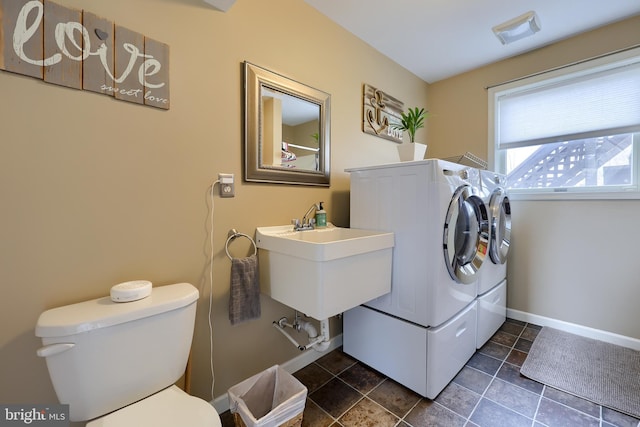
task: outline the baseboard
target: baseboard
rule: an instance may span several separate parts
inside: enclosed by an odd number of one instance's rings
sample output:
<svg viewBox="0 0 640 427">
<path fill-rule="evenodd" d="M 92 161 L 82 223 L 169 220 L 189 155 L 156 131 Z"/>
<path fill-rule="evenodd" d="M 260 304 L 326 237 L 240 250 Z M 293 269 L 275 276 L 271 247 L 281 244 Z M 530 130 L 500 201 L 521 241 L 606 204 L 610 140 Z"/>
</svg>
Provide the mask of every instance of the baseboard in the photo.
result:
<svg viewBox="0 0 640 427">
<path fill-rule="evenodd" d="M 577 335 L 586 337 L 626 347 L 635 350 L 640 351 L 640 339 L 625 336 L 576 324 L 516 310 L 512 309 L 507 309 L 507 317 L 525 322 L 532 323 L 537 325 L 550 327 Z"/>
<path fill-rule="evenodd" d="M 343 340 L 342 334 L 340 334 L 330 339 L 328 349 L 322 352 L 319 352 L 312 349 L 308 350 L 293 358 L 279 365 L 286 371 L 292 373 L 312 363 L 326 354 L 331 351 L 342 346 Z M 214 399 L 211 403 L 219 414 L 220 414 L 229 410 L 229 403 L 228 394 L 224 392 L 224 394 Z"/>
</svg>

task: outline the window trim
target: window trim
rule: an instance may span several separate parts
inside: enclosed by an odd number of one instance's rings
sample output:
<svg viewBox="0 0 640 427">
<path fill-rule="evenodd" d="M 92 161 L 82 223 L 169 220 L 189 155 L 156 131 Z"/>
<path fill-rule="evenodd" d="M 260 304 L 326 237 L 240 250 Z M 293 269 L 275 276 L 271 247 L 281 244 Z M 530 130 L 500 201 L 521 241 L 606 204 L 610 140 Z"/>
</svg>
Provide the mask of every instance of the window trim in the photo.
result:
<svg viewBox="0 0 640 427">
<path fill-rule="evenodd" d="M 506 93 L 524 90 L 533 87 L 552 82 L 566 80 L 568 75 L 579 77 L 619 65 L 640 63 L 640 46 L 561 67 L 548 71 L 539 73 L 487 88 L 488 94 L 488 163 L 491 169 L 504 173 L 506 152 L 504 149 L 499 149 L 496 139 L 497 120 L 496 109 L 498 98 Z M 585 200 L 640 199 L 640 143 L 634 141 L 633 156 L 634 160 L 633 175 L 634 183 L 627 187 L 612 191 L 610 188 L 589 188 L 579 187 L 567 189 L 513 189 L 509 190 L 510 198 L 514 200 Z"/>
</svg>

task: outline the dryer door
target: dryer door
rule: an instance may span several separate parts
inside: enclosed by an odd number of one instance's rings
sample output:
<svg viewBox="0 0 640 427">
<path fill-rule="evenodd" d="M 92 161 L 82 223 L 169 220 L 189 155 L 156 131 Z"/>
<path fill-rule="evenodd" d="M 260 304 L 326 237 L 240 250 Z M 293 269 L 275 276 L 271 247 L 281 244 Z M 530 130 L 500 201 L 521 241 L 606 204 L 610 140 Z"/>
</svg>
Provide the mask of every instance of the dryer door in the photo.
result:
<svg viewBox="0 0 640 427">
<path fill-rule="evenodd" d="M 477 278 L 477 274 L 487 254 L 489 239 L 489 221 L 486 207 L 481 198 L 477 196 L 470 185 L 463 185 L 456 190 L 449 206 L 444 226 L 443 244 L 445 261 L 449 274 L 456 282 L 464 284 L 472 284 Z"/>
<path fill-rule="evenodd" d="M 511 215 L 510 202 L 507 194 L 504 189 L 499 187 L 495 189 L 490 198 L 489 210 L 491 225 L 491 236 L 489 253 L 492 262 L 496 264 L 503 264 L 506 262 L 510 244 L 511 226 Z"/>
</svg>

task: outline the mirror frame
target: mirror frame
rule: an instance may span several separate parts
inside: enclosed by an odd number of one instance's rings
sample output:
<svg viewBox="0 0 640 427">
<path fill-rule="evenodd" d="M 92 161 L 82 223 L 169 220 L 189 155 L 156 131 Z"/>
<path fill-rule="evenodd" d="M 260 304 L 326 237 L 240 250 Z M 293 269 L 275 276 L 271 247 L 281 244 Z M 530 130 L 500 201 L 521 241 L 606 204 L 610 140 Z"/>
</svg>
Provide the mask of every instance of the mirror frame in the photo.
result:
<svg viewBox="0 0 640 427">
<path fill-rule="evenodd" d="M 265 69 L 245 61 L 244 66 L 244 89 L 245 95 L 244 104 L 244 142 L 245 180 L 255 182 L 297 184 L 319 186 L 330 186 L 330 95 L 324 92 Z M 262 165 L 262 104 L 261 100 L 263 87 L 315 104 L 319 106 L 319 171 L 289 169 L 282 167 L 266 165 Z"/>
</svg>

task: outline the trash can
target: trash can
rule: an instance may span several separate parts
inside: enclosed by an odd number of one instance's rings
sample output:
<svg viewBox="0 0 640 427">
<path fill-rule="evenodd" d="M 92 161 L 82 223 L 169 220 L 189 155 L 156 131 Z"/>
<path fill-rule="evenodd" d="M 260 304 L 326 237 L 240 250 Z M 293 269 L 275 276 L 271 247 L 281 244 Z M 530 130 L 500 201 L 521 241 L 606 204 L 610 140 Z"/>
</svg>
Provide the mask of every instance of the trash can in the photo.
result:
<svg viewBox="0 0 640 427">
<path fill-rule="evenodd" d="M 274 366 L 260 373 L 255 375 L 232 387 L 228 391 L 231 413 L 233 413 L 236 427 L 301 427 L 307 392 L 307 388 L 294 377 L 278 365 Z"/>
</svg>

